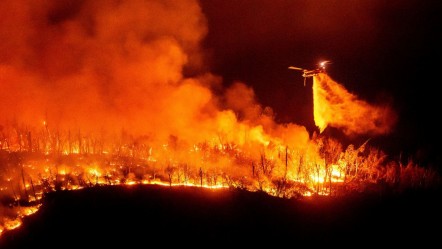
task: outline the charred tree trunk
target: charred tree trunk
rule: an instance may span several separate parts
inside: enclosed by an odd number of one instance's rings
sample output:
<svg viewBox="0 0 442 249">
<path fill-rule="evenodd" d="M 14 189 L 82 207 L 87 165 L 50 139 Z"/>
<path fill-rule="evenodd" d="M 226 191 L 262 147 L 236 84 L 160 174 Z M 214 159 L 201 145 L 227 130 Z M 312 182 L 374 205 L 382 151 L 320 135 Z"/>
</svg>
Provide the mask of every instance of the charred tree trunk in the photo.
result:
<svg viewBox="0 0 442 249">
<path fill-rule="evenodd" d="M 23 164 L 21 170 L 21 171 L 23 186 L 24 188 L 25 198 L 26 202 L 29 198 L 27 191 L 25 180 L 24 173 Z"/>
<path fill-rule="evenodd" d="M 36 194 L 34 185 L 31 177 L 30 180 L 33 192 L 34 198 L 37 203 L 38 200 Z"/>
<path fill-rule="evenodd" d="M 316 193 L 319 194 L 320 186 L 320 180 L 319 182 L 320 176 L 320 164 L 316 163 L 315 164 L 316 172 L 317 176 L 316 179 L 317 177 L 316 182 Z"/>
<path fill-rule="evenodd" d="M 172 184 L 172 173 L 169 172 L 168 175 L 169 181 L 169 185 L 171 188 Z"/>
<path fill-rule="evenodd" d="M 300 180 L 301 180 L 301 173 L 303 166 L 304 162 L 302 153 L 299 158 L 299 161 L 297 173 L 297 179 Z"/>
<path fill-rule="evenodd" d="M 332 196 L 332 175 L 330 172 L 329 179 L 329 195 Z"/>
<path fill-rule="evenodd" d="M 200 181 L 200 185 L 202 188 L 203 182 L 203 172 L 201 166 L 199 171 Z"/>
<path fill-rule="evenodd" d="M 284 180 L 284 184 L 286 181 L 288 170 L 288 146 L 286 146 L 285 157 L 285 165 Z"/>
<path fill-rule="evenodd" d="M 262 153 L 261 155 L 261 168 L 264 175 L 267 175 L 267 166 L 265 162 L 265 157 Z"/>
<path fill-rule="evenodd" d="M 253 161 L 252 164 L 252 177 L 255 177 L 255 166 Z"/>
</svg>

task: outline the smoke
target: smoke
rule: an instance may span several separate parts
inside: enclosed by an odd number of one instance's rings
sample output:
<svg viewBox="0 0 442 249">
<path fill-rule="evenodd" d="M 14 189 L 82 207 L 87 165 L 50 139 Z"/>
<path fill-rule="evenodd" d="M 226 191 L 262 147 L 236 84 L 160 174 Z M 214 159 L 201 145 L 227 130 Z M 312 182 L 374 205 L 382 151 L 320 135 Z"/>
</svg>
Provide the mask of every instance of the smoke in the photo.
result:
<svg viewBox="0 0 442 249">
<path fill-rule="evenodd" d="M 163 126 L 167 130 L 174 130 L 177 119 L 182 123 L 189 121 L 189 113 L 211 102 L 211 93 L 197 80 L 183 79 L 182 72 L 184 65 L 197 67 L 200 55 L 199 44 L 207 31 L 204 17 L 196 1 L 22 1 L 2 1 L 0 8 L 3 22 L 0 28 L 1 45 L 1 51 L 7 51 L 0 56 L 1 84 L 0 95 L 2 120 L 14 119 L 29 124 L 38 125 L 45 121 L 52 127 L 67 128 L 79 127 L 86 130 L 109 129 L 114 130 L 127 129 L 137 133 L 150 132 L 155 127 Z M 192 91 L 191 97 L 184 95 Z"/>
<path fill-rule="evenodd" d="M 365 101 L 360 99 L 355 95 L 349 92 L 341 85 L 334 81 L 327 74 L 320 74 L 314 77 L 313 87 L 314 109 L 314 120 L 321 132 L 328 126 L 342 129 L 344 133 L 350 136 L 364 134 L 377 135 L 386 134 L 390 132 L 395 123 L 397 118 L 395 113 L 388 105 L 376 105 L 370 104 Z"/>
<path fill-rule="evenodd" d="M 21 123 L 33 127 L 43 127 L 43 122 L 49 129 L 64 130 L 70 129 L 85 132 L 118 133 L 122 131 L 139 136 L 145 136 L 161 141 L 167 141 L 172 136 L 185 141 L 196 142 L 215 138 L 220 141 L 242 144 L 254 142 L 264 145 L 287 140 L 299 144 L 292 139 L 297 136 L 305 144 L 308 134 L 305 128 L 292 124 L 282 127 L 274 122 L 271 109 L 261 107 L 255 100 L 254 91 L 243 84 L 236 84 L 225 92 L 225 97 L 215 95 L 211 87 L 221 85 L 221 77 L 203 71 L 204 57 L 201 43 L 207 33 L 207 22 L 197 0 L 179 1 L 148 0 L 114 1 L 102 0 L 94 1 L 7 0 L 0 3 L 0 41 L 0 123 Z M 195 72 L 193 77 L 183 77 L 183 68 L 189 68 Z M 286 135 L 282 138 L 282 132 L 294 132 L 295 135 Z"/>
</svg>

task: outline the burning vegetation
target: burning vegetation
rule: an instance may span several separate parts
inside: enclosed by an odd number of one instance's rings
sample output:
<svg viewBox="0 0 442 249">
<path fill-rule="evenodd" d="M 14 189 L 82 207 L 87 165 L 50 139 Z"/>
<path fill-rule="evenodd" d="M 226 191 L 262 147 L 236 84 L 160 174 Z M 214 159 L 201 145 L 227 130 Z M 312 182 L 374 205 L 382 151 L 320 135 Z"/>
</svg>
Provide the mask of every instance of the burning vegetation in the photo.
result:
<svg viewBox="0 0 442 249">
<path fill-rule="evenodd" d="M 265 134 L 263 130 L 255 127 L 245 130 L 244 142 L 241 144 L 218 134 L 212 139 L 190 144 L 172 135 L 164 144 L 156 144 L 147 137 L 136 137 L 123 133 L 116 137 L 98 136 L 92 133 L 85 134 L 78 130 L 74 135 L 71 131 L 51 130 L 46 122 L 37 129 L 17 125 L 2 128 L 2 138 L 0 154 L 1 170 L 0 186 L 2 218 L 1 225 L 3 230 L 11 230 L 21 225 L 21 218 L 36 211 L 40 205 L 40 201 L 46 193 L 63 190 L 72 190 L 105 185 L 159 184 L 171 186 L 197 186 L 209 188 L 239 188 L 250 191 L 262 191 L 274 196 L 285 198 L 296 198 L 313 195 L 343 195 L 354 192 L 391 190 L 396 191 L 412 188 L 432 188 L 439 180 L 437 172 L 417 165 L 410 161 L 405 165 L 398 161 L 392 160 L 381 150 L 370 146 L 368 142 L 358 146 L 351 144 L 345 147 L 335 139 L 317 133 L 302 146 L 283 142 L 282 138 L 271 137 Z"/>
<path fill-rule="evenodd" d="M 316 132 L 310 137 L 305 127 L 295 124 L 279 124 L 273 118 L 272 110 L 256 102 L 253 89 L 240 82 L 220 91 L 221 78 L 205 71 L 200 43 L 207 31 L 205 19 L 196 1 L 81 1 L 65 5 L 53 0 L 43 4 L 38 1 L 15 0 L 0 2 L 0 13 L 8 25 L 0 25 L 1 48 L 0 67 L 0 232 L 20 227 L 22 217 L 36 212 L 45 193 L 107 185 L 162 184 L 171 186 L 188 185 L 212 188 L 239 188 L 251 191 L 262 191 L 274 196 L 289 198 L 314 195 L 342 195 L 356 191 L 414 188 L 429 188 L 439 181 L 436 171 L 416 165 L 411 159 L 406 163 L 392 159 L 381 150 L 373 147 L 367 142 L 357 145 L 344 145 L 334 138 Z M 346 133 L 367 134 L 385 134 L 391 127 L 391 122 L 383 118 L 390 117 L 390 110 L 364 109 L 368 104 L 358 100 L 325 74 L 315 75 L 313 88 L 315 121 L 322 132 L 327 125 L 343 128 Z M 351 122 L 350 126 L 339 122 L 345 120 L 361 121 L 361 114 L 368 123 Z M 184 77 L 184 69 L 194 72 L 196 77 Z"/>
</svg>

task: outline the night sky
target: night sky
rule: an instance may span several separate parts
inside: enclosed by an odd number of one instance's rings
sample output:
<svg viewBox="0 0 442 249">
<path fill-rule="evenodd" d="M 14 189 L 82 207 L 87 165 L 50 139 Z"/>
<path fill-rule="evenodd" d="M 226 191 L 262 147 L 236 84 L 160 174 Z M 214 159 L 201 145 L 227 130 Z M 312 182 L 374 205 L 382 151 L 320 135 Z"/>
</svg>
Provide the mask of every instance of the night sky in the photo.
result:
<svg viewBox="0 0 442 249">
<path fill-rule="evenodd" d="M 113 140 L 123 153 L 130 153 L 133 160 L 139 148 L 142 154 L 147 147 L 149 157 L 168 159 L 166 172 L 183 159 L 189 160 L 183 166 L 199 165 L 201 183 L 203 166 L 223 173 L 254 158 L 260 158 L 263 172 L 270 177 L 273 167 L 267 174 L 263 168 L 273 164 L 273 158 L 267 163 L 265 147 L 276 153 L 275 145 L 283 144 L 294 151 L 307 148 L 311 140 L 319 131 L 314 122 L 313 107 L 312 78 L 308 78 L 305 87 L 302 72 L 290 70 L 289 65 L 314 70 L 322 60 L 328 60 L 327 75 L 368 104 L 391 107 L 398 118 L 391 133 L 379 135 L 359 134 L 351 137 L 339 128 L 327 127 L 322 134 L 338 139 L 345 147 L 353 143 L 357 148 L 366 141 L 383 151 L 396 162 L 434 168 L 442 173 L 442 138 L 440 128 L 440 102 L 442 98 L 440 72 L 442 53 L 442 0 L 252 0 L 62 0 L 0 0 L 0 121 L 1 149 L 6 148 L 4 141 L 18 139 L 22 153 L 22 135 L 26 134 L 29 151 L 33 151 L 31 136 L 36 142 L 41 136 L 46 151 L 60 153 L 62 147 L 71 146 L 71 131 L 78 131 L 78 152 L 87 154 L 82 147 L 101 146 Z M 433 194 L 430 203 L 415 199 L 391 208 L 396 219 L 388 219 L 415 238 L 415 229 L 426 232 L 427 220 L 437 225 L 440 218 Z M 227 144 L 220 157 L 206 160 L 206 141 Z M 277 223 L 254 223 L 261 212 L 252 212 L 241 202 L 240 211 L 247 210 L 254 227 L 282 227 Z M 310 159 L 310 154 L 299 153 L 300 165 L 315 165 L 319 176 L 320 165 L 315 156 L 319 149 L 313 153 L 311 164 L 301 163 Z M 204 157 L 196 160 L 187 148 L 202 142 Z M 285 189 L 289 154 L 286 149 L 286 169 L 283 181 L 272 181 Z M 24 164 L 20 160 L 20 177 L 7 177 L 25 183 Z M 403 217 L 413 212 L 417 214 L 410 219 L 418 224 L 413 230 L 404 229 L 413 224 Z M 241 144 L 247 153 L 236 158 L 236 148 L 230 144 Z M 372 228 L 372 209 L 368 209 L 366 219 Z M 334 221 L 323 215 L 322 208 L 320 218 L 325 217 L 326 229 Z M 273 222 L 274 210 L 262 220 Z M 381 219 L 387 218 L 384 207 L 380 205 Z M 56 224 L 49 229 L 58 228 L 61 219 L 55 218 Z M 375 220 L 374 226 L 391 227 Z M 235 174 L 241 175 L 247 168 L 242 166 Z M 142 202 L 126 205 L 128 211 Z M 169 207 L 180 209 L 180 205 L 165 203 Z M 191 148 L 198 157 L 198 145 Z M 252 160 L 253 176 L 255 178 L 255 164 Z M 127 216 L 119 226 L 127 225 Z M 173 173 L 168 173 L 171 184 Z"/>
<path fill-rule="evenodd" d="M 222 76 L 226 85 L 236 81 L 241 81 L 252 87 L 260 103 L 273 109 L 278 122 L 292 122 L 306 126 L 310 133 L 316 130 L 313 119 L 312 104 L 311 79 L 307 81 L 307 86 L 303 87 L 303 79 L 300 72 L 288 70 L 288 66 L 296 66 L 304 68 L 315 68 L 317 63 L 322 60 L 331 60 L 327 70 L 330 77 L 343 85 L 351 92 L 370 103 L 389 103 L 400 116 L 393 133 L 380 137 L 372 137 L 372 143 L 379 145 L 386 151 L 411 156 L 427 164 L 429 160 L 440 160 L 439 152 L 441 147 L 439 124 L 440 105 L 439 76 L 441 52 L 442 14 L 440 1 L 349 1 L 265 0 L 213 0 L 200 2 L 208 21 L 208 34 L 204 42 L 205 47 L 209 52 L 211 60 L 210 68 L 212 72 Z M 327 128 L 324 133 L 336 134 L 331 128 Z M 353 138 L 348 142 L 356 142 L 360 140 Z"/>
</svg>

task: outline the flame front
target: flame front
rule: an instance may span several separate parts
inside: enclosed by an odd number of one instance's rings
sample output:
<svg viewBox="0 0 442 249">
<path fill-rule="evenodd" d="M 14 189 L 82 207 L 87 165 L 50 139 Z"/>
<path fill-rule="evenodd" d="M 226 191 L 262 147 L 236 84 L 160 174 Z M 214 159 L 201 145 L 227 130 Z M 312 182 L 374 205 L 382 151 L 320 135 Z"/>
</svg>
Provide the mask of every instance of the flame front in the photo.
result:
<svg viewBox="0 0 442 249">
<path fill-rule="evenodd" d="M 367 185 L 380 181 L 389 186 L 421 186 L 431 183 L 436 176 L 430 171 L 418 167 L 412 163 L 406 166 L 387 160 L 387 156 L 380 150 L 366 145 L 351 145 L 345 148 L 338 141 L 320 134 L 311 136 L 305 127 L 291 123 L 280 124 L 275 120 L 272 109 L 258 104 L 253 89 L 242 82 L 236 82 L 223 90 L 221 77 L 207 72 L 204 66 L 201 43 L 207 31 L 206 19 L 197 1 L 73 1 L 66 7 L 58 1 L 46 1 L 40 5 L 34 0 L 2 0 L 0 4 L 0 15 L 4 21 L 0 27 L 0 150 L 0 232 L 20 227 L 23 218 L 37 210 L 45 193 L 56 191 L 69 191 L 96 186 L 117 185 L 130 187 L 136 184 L 160 184 L 170 186 L 195 186 L 211 188 L 238 188 L 251 191 L 263 191 L 275 196 L 286 198 L 315 195 L 339 195 L 363 189 Z M 355 97 L 326 75 L 315 76 L 313 85 L 315 121 L 321 131 L 328 125 L 344 129 L 348 133 L 369 132 L 379 134 L 389 131 L 389 123 L 384 118 L 389 111 L 371 106 Z M 183 71 L 190 71 L 191 78 L 184 75 Z"/>
</svg>

